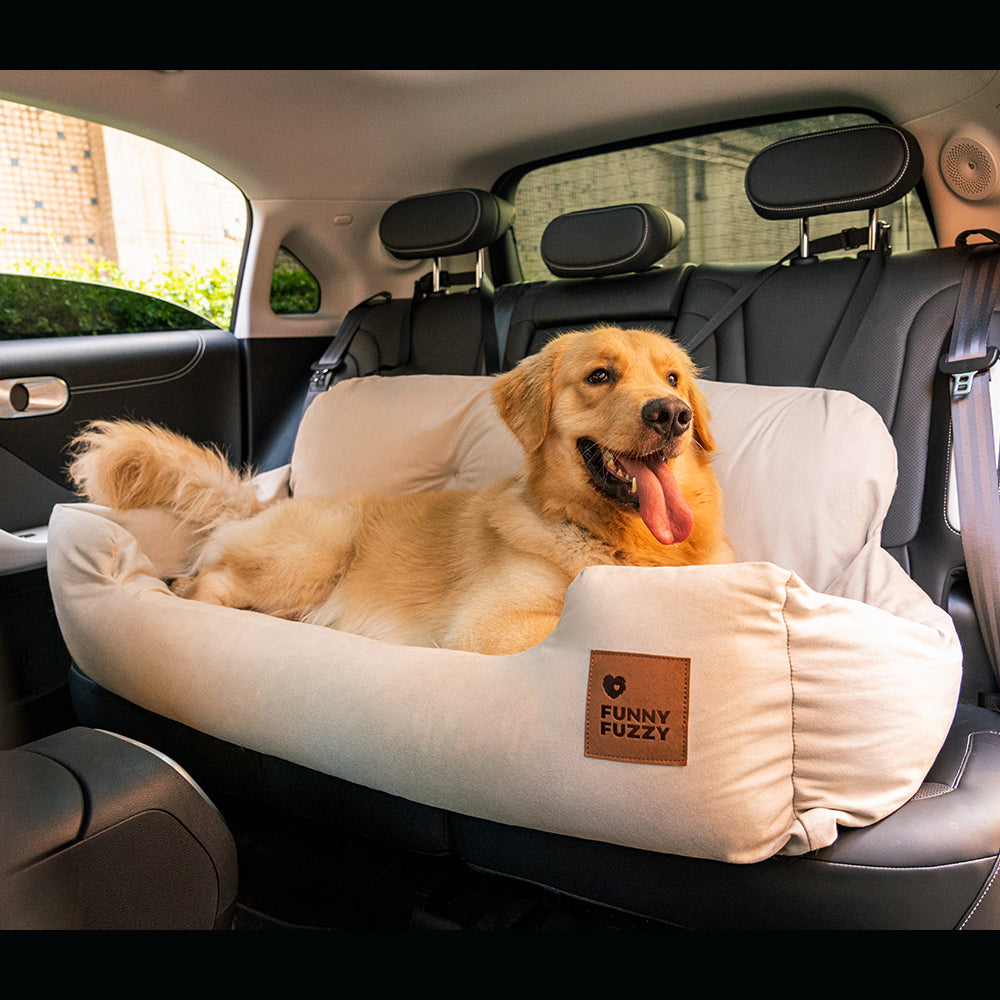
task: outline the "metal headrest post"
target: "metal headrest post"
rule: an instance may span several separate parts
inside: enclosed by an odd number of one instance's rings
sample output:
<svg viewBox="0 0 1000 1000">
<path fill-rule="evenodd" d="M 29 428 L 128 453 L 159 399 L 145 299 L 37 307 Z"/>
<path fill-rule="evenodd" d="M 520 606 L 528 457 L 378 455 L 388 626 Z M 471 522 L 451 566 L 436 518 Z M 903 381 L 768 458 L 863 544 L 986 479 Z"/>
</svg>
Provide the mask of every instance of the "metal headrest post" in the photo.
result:
<svg viewBox="0 0 1000 1000">
<path fill-rule="evenodd" d="M 437 293 L 452 285 L 452 274 L 442 268 L 441 258 L 435 256 L 432 260 L 432 293 Z M 476 252 L 475 268 L 472 277 L 476 289 L 481 288 L 485 274 L 485 248 L 479 248 Z M 455 283 L 466 283 L 471 273 L 464 272 L 455 275 L 455 279 L 463 279 Z"/>
<path fill-rule="evenodd" d="M 815 263 L 818 259 L 811 246 L 809 229 L 810 223 L 810 216 L 799 217 L 799 242 L 798 253 L 792 253 L 787 257 L 789 265 L 802 265 Z"/>
</svg>

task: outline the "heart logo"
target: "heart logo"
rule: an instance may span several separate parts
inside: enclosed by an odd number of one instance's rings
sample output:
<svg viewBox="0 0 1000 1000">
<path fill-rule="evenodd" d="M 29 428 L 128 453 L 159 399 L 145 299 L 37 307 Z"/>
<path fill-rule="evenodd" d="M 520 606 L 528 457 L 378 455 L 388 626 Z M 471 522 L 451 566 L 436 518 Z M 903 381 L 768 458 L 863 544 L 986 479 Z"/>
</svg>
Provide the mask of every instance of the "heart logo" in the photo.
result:
<svg viewBox="0 0 1000 1000">
<path fill-rule="evenodd" d="M 613 699 L 617 698 L 624 692 L 626 687 L 625 679 L 622 675 L 614 676 L 607 674 L 603 680 L 603 687 L 608 696 Z"/>
</svg>

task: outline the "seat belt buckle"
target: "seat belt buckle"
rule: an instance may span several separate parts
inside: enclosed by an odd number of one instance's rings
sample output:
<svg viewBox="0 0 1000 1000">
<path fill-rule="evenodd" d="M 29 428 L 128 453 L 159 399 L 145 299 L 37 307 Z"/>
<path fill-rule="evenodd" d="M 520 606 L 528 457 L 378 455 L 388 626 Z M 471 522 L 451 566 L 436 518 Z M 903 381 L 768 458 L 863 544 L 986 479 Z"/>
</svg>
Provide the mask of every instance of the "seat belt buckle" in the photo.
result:
<svg viewBox="0 0 1000 1000">
<path fill-rule="evenodd" d="M 312 373 L 310 377 L 308 389 L 309 393 L 324 392 L 328 390 L 331 383 L 334 372 L 338 366 L 333 366 L 317 362 L 311 366 Z"/>
<path fill-rule="evenodd" d="M 989 346 L 987 354 L 983 357 L 952 360 L 943 357 L 939 364 L 940 370 L 951 377 L 951 392 L 953 400 L 958 400 L 968 395 L 971 391 L 975 377 L 988 372 L 1000 357 L 1000 349 L 994 346 Z"/>
</svg>

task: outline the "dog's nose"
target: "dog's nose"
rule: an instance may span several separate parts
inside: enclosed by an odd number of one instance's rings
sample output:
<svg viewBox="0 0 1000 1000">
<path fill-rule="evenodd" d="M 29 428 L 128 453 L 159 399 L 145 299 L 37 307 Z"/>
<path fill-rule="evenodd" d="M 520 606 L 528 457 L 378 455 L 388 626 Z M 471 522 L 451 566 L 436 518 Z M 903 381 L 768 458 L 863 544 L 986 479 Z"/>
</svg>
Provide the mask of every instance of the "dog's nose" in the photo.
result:
<svg viewBox="0 0 1000 1000">
<path fill-rule="evenodd" d="M 689 406 L 680 399 L 667 397 L 650 400 L 643 407 L 641 412 L 644 422 L 663 436 L 668 438 L 678 436 L 686 431 L 691 424 L 692 412 Z"/>
</svg>

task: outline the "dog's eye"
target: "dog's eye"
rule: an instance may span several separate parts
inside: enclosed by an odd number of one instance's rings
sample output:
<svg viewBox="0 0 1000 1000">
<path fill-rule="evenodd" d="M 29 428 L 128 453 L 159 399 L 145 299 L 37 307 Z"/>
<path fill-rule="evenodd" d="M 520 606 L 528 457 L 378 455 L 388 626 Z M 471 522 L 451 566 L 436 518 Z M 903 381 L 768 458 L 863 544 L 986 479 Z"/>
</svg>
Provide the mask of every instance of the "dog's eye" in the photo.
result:
<svg viewBox="0 0 1000 1000">
<path fill-rule="evenodd" d="M 668 384 L 673 387 L 677 386 L 679 381 L 679 377 L 676 372 L 672 372 L 668 374 L 667 379 Z"/>
<path fill-rule="evenodd" d="M 586 380 L 590 385 L 598 385 L 605 384 L 612 381 L 612 376 L 609 370 L 602 368 L 597 368 L 587 375 Z"/>
</svg>

